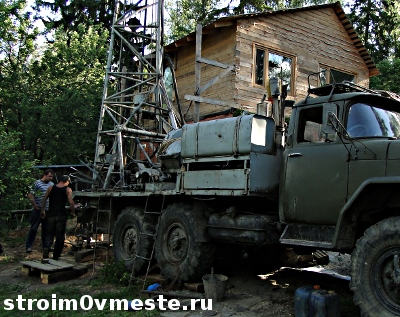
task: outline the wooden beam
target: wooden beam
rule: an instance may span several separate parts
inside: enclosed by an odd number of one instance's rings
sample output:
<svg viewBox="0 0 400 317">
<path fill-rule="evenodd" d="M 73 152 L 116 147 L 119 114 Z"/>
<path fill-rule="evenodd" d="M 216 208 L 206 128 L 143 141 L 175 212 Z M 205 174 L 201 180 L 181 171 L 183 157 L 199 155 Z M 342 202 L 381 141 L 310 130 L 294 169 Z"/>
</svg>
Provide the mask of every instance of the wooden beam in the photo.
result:
<svg viewBox="0 0 400 317">
<path fill-rule="evenodd" d="M 238 108 L 238 105 L 234 103 L 219 100 L 210 98 L 203 98 L 199 96 L 189 95 L 185 95 L 184 97 L 186 100 L 198 102 L 200 103 L 201 102 L 209 104 L 221 106 L 228 107 Z"/>
<path fill-rule="evenodd" d="M 215 28 L 225 27 L 235 25 L 233 24 L 237 22 L 236 21 L 232 19 L 233 20 L 227 20 L 217 21 L 212 24 Z"/>
<path fill-rule="evenodd" d="M 202 26 L 201 24 L 197 24 L 196 31 L 196 51 L 195 72 L 195 92 L 197 93 L 198 89 L 200 88 L 201 78 L 201 63 L 199 60 L 201 59 L 202 41 Z M 199 101 L 195 101 L 194 114 L 194 122 L 198 122 L 199 121 L 200 113 L 200 103 Z"/>
<path fill-rule="evenodd" d="M 44 284 L 51 284 L 62 281 L 66 281 L 77 278 L 83 275 L 88 271 L 87 267 L 83 266 L 77 266 L 72 269 L 73 270 L 67 271 L 62 271 L 49 274 L 44 272 L 41 273 L 41 282 Z"/>
<path fill-rule="evenodd" d="M 175 41 L 175 46 L 178 47 L 182 47 L 190 45 L 190 42 L 189 41 L 185 41 L 181 40 L 176 42 Z"/>
<path fill-rule="evenodd" d="M 198 62 L 207 64 L 218 67 L 226 69 L 226 68 L 230 68 L 233 66 L 231 65 L 225 64 L 212 60 L 207 59 L 200 56 L 197 60 Z"/>
<path fill-rule="evenodd" d="M 213 34 L 217 33 L 218 31 L 217 29 L 213 28 L 205 28 L 202 30 L 202 34 L 206 35 Z"/>
</svg>

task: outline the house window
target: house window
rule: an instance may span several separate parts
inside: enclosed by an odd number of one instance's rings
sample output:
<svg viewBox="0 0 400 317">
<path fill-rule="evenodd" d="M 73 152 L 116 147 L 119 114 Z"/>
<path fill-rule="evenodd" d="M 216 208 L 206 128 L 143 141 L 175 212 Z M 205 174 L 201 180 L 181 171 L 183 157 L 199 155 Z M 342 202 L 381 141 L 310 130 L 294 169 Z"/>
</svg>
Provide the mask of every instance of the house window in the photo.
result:
<svg viewBox="0 0 400 317">
<path fill-rule="evenodd" d="M 293 68 L 294 64 L 293 62 L 294 58 L 289 55 L 276 52 L 263 47 L 255 46 L 255 65 L 254 74 L 255 79 L 254 84 L 259 86 L 266 87 L 268 82 L 268 78 L 277 77 L 281 85 L 288 85 L 288 95 L 292 95 L 293 89 Z"/>
<path fill-rule="evenodd" d="M 344 81 L 355 82 L 356 78 L 357 77 L 353 74 L 349 73 L 326 66 L 321 65 L 320 68 L 320 77 L 319 75 L 320 86 L 323 86 L 329 84 L 336 83 L 340 83 Z"/>
</svg>

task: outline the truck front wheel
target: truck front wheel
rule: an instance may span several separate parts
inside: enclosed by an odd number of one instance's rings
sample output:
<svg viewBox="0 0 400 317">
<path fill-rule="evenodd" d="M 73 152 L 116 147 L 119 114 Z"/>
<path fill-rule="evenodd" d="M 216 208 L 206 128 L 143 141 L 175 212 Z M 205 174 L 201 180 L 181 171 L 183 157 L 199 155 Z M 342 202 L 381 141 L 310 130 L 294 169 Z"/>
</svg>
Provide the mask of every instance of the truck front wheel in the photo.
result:
<svg viewBox="0 0 400 317">
<path fill-rule="evenodd" d="M 169 206 L 164 210 L 160 221 L 158 235 L 157 235 L 155 255 L 159 266 L 164 276 L 172 280 L 183 281 L 202 279 L 201 278 L 209 269 L 214 260 L 215 248 L 211 243 L 197 241 L 193 228 L 200 225 L 195 220 L 193 213 L 193 207 L 186 204 L 174 204 Z"/>
<path fill-rule="evenodd" d="M 139 244 L 139 236 L 141 231 L 146 233 L 152 232 L 152 224 L 146 221 L 143 221 L 144 213 L 144 208 L 136 207 L 131 206 L 124 209 L 119 216 L 115 225 L 113 237 L 113 241 L 114 257 L 116 261 L 124 261 L 126 269 L 131 273 L 133 265 L 135 265 L 133 272 L 136 273 L 143 271 L 143 269 L 147 267 L 148 261 L 140 257 L 149 258 L 151 255 L 153 239 L 150 235 L 141 235 Z M 140 256 L 135 261 L 135 255 Z M 141 229 L 142 223 L 144 227 L 143 231 Z"/>
<path fill-rule="evenodd" d="M 351 273 L 351 281 L 350 286 L 354 293 L 354 303 L 360 307 L 363 316 L 378 316 L 383 317 L 396 316 L 400 316 L 400 217 L 393 217 L 384 220 L 367 229 L 364 234 L 357 242 L 356 247 L 352 254 Z"/>
</svg>

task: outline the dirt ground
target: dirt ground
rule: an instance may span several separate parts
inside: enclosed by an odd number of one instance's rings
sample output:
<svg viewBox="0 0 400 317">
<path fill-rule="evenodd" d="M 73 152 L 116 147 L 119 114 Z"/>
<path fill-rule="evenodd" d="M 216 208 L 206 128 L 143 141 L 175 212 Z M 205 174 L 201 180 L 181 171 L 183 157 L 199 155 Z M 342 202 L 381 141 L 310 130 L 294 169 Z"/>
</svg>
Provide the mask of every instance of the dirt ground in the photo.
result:
<svg viewBox="0 0 400 317">
<path fill-rule="evenodd" d="M 224 265 L 216 265 L 215 274 L 225 274 L 228 278 L 223 302 L 213 302 L 213 311 L 203 311 L 199 308 L 195 311 L 173 311 L 160 312 L 162 317 L 206 316 L 229 317 L 241 316 L 245 317 L 272 316 L 294 316 L 294 295 L 297 288 L 307 285 L 320 285 L 322 289 L 332 290 L 338 293 L 341 316 L 360 316 L 359 310 L 353 303 L 352 298 L 353 294 L 349 289 L 349 279 L 348 274 L 349 256 L 330 252 L 330 264 L 323 266 L 315 265 L 308 267 L 288 268 L 283 267 L 277 270 L 272 270 L 268 267 L 255 269 L 252 265 L 248 265 L 245 260 L 235 258 L 225 259 Z M 25 238 L 29 227 L 25 227 L 20 230 L 9 231 L 9 239 L 0 238 L 4 251 L 0 256 L 0 278 L 1 284 L 24 285 L 20 293 L 54 286 L 42 284 L 38 277 L 26 277 L 21 274 L 21 260 L 41 259 L 40 234 L 36 239 L 33 252 L 29 254 L 25 253 Z M 83 284 L 92 276 L 91 271 L 79 279 Z M 67 243 L 63 253 L 65 257 L 71 250 L 71 246 Z M 69 233 L 73 232 L 74 225 L 71 221 Z M 71 235 L 66 240 L 74 241 L 75 237 Z M 186 299 L 182 299 L 181 303 L 185 304 Z M 59 282 L 57 285 L 70 282 Z"/>
</svg>

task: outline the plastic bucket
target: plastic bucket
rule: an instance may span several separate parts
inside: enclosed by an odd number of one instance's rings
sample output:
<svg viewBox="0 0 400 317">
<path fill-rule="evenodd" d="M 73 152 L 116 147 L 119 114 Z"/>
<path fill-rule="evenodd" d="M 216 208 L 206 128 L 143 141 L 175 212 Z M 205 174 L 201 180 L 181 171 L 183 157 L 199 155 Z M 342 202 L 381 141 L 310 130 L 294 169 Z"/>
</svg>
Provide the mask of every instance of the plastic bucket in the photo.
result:
<svg viewBox="0 0 400 317">
<path fill-rule="evenodd" d="M 228 277 L 224 275 L 218 274 L 207 274 L 202 277 L 205 291 L 205 294 L 207 299 L 211 299 L 216 301 L 219 302 L 223 301 L 225 291 L 226 283 L 228 279 Z"/>
</svg>

